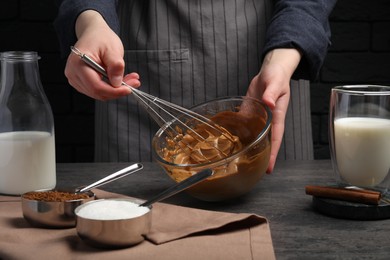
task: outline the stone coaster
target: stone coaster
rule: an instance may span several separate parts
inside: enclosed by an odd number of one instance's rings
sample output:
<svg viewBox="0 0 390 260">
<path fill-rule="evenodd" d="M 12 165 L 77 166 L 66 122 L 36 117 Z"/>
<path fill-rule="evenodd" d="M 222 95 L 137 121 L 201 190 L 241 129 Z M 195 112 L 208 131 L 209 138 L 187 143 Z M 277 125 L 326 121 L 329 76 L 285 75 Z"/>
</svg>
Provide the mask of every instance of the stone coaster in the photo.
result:
<svg viewBox="0 0 390 260">
<path fill-rule="evenodd" d="M 390 218 L 390 197 L 388 194 L 383 197 L 378 205 L 371 205 L 358 203 L 339 200 L 317 197 L 313 196 L 313 207 L 319 212 L 326 215 L 333 217 L 346 219 L 361 220 L 375 220 L 386 219 Z"/>
</svg>

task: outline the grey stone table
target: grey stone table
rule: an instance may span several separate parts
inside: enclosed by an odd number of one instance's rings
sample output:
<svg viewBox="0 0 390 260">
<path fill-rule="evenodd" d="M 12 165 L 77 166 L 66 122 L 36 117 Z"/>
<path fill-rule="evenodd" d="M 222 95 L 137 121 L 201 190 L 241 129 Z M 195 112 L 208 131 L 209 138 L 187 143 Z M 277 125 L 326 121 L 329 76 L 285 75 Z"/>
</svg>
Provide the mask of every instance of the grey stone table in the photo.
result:
<svg viewBox="0 0 390 260">
<path fill-rule="evenodd" d="M 231 201 L 214 203 L 200 201 L 191 197 L 185 193 L 177 194 L 163 202 L 184 206 L 210 210 L 241 213 L 253 213 L 264 216 L 269 220 L 275 252 L 277 259 L 390 259 L 390 220 L 360 221 L 334 218 L 323 215 L 312 209 L 312 197 L 305 194 L 305 185 L 329 185 L 334 183 L 331 162 L 326 160 L 318 161 L 284 161 L 278 163 L 273 173 L 265 176 L 249 194 Z M 156 163 L 143 163 L 144 169 L 134 174 L 103 186 L 101 189 L 143 199 L 148 199 L 167 188 L 174 183 Z M 76 164 L 57 164 L 58 185 L 71 186 L 86 185 L 132 163 L 78 163 Z"/>
</svg>

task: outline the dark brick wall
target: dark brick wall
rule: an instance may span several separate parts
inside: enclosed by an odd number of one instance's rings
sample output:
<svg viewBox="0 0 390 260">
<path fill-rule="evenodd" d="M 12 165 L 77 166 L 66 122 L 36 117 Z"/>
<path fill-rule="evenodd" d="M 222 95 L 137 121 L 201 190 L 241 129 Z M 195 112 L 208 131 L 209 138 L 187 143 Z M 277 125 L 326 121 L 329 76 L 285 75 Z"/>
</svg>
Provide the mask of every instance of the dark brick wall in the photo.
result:
<svg viewBox="0 0 390 260">
<path fill-rule="evenodd" d="M 351 84 L 379 84 L 390 85 L 390 1 L 384 0 L 375 0 L 371 1 L 361 0 L 339 0 L 330 18 L 332 33 L 332 45 L 327 56 L 318 81 L 312 83 L 311 94 L 312 121 L 313 129 L 313 137 L 315 148 L 315 158 L 320 159 L 330 158 L 329 152 L 328 131 L 328 117 L 330 90 L 333 86 Z"/>
<path fill-rule="evenodd" d="M 54 30 L 52 24 L 57 12 L 57 8 L 54 0 L 0 0 L 0 51 L 17 50 L 26 50 L 37 51 L 41 57 L 39 64 L 40 68 L 41 80 L 53 111 L 55 123 L 56 151 L 57 162 L 84 162 L 93 160 L 93 143 L 94 139 L 93 120 L 94 105 L 92 100 L 78 93 L 69 86 L 63 72 L 66 61 L 60 59 L 59 46 L 57 38 Z"/>
<path fill-rule="evenodd" d="M 93 143 L 94 139 L 93 120 L 93 113 L 94 105 L 92 100 L 78 93 L 69 86 L 63 72 L 65 61 L 60 59 L 58 43 L 52 24 L 57 12 L 54 0 L 0 0 L 0 51 L 15 50 L 36 50 L 42 58 L 39 62 L 42 82 L 52 107 L 55 119 L 56 146 L 57 162 L 84 162 L 93 160 Z M 328 137 L 328 107 L 330 90 L 334 85 L 361 83 L 390 84 L 390 0 L 340 0 L 331 16 L 332 38 L 332 45 L 318 80 L 311 85 L 313 137 L 315 146 L 315 158 L 321 159 L 329 158 Z"/>
</svg>

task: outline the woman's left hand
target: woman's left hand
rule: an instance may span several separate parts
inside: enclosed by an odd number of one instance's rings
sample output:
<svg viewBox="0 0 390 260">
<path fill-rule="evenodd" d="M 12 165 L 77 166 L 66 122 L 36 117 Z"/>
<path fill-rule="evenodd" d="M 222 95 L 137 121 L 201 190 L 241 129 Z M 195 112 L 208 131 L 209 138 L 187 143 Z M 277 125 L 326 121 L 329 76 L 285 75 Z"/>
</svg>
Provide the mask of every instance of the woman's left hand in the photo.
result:
<svg viewBox="0 0 390 260">
<path fill-rule="evenodd" d="M 253 97 L 263 101 L 272 110 L 272 127 L 271 154 L 269 164 L 267 169 L 267 173 L 271 173 L 273 171 L 278 153 L 282 142 L 285 125 L 285 119 L 290 97 L 290 80 L 293 73 L 298 65 L 301 58 L 301 55 L 297 49 L 274 49 L 265 56 L 260 72 L 252 79 L 247 92 L 247 96 Z"/>
</svg>

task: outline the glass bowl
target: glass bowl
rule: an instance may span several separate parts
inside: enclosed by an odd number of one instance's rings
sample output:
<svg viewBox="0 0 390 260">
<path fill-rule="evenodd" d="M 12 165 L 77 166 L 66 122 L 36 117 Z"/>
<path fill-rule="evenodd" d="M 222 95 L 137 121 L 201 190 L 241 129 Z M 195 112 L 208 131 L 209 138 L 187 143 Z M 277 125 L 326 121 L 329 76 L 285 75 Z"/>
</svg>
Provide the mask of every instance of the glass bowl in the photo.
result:
<svg viewBox="0 0 390 260">
<path fill-rule="evenodd" d="M 191 121 L 185 122 L 185 126 L 177 120 L 172 120 L 159 129 L 152 140 L 152 144 L 153 156 L 159 164 L 174 181 L 179 182 L 204 169 L 209 168 L 214 171 L 214 175 L 186 190 L 187 193 L 196 198 L 206 201 L 221 201 L 234 198 L 247 193 L 256 185 L 265 173 L 270 159 L 271 143 L 271 123 L 272 115 L 270 110 L 262 101 L 248 97 L 239 96 L 235 97 L 225 97 L 206 102 L 192 108 L 191 110 L 208 118 L 222 127 L 226 129 L 234 136 L 238 137 L 240 141 L 239 145 L 235 146 L 234 151 L 224 156 L 214 158 L 209 161 L 194 162 L 190 161 L 184 162 L 178 159 L 180 155 L 172 153 L 172 129 L 185 133 L 187 125 L 193 129 L 198 129 L 199 125 L 198 121 Z"/>
</svg>

